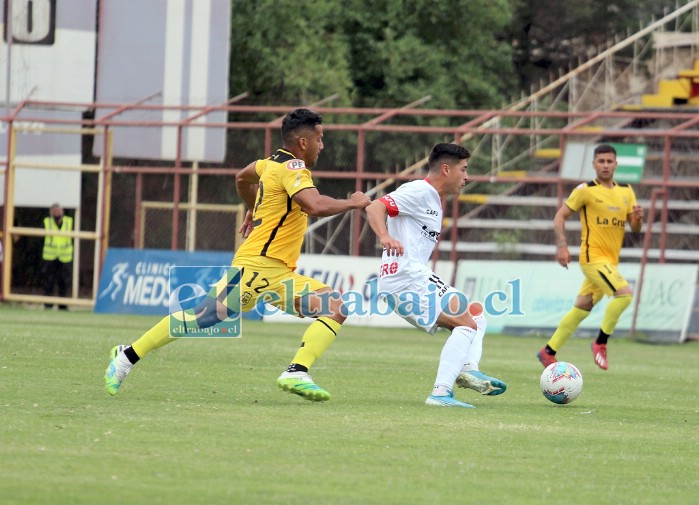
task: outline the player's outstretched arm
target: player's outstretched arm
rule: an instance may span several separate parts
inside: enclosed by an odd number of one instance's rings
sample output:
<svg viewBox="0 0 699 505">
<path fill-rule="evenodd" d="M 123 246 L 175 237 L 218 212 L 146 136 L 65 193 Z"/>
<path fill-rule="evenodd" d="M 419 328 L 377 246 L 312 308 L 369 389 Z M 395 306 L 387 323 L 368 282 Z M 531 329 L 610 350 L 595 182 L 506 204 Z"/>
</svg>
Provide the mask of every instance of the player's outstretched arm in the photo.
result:
<svg viewBox="0 0 699 505">
<path fill-rule="evenodd" d="M 307 214 L 314 217 L 322 217 L 336 215 L 352 210 L 366 208 L 371 202 L 370 198 L 361 192 L 356 192 L 351 195 L 349 199 L 337 199 L 324 195 L 320 194 L 316 188 L 310 187 L 302 190 L 293 195 L 293 199 L 301 208 Z"/>
<path fill-rule="evenodd" d="M 402 255 L 405 251 L 402 243 L 391 236 L 388 232 L 386 221 L 387 211 L 385 206 L 381 201 L 375 200 L 365 209 L 367 216 L 367 221 L 374 232 L 377 236 L 382 246 L 387 252 L 388 255 Z"/>
<path fill-rule="evenodd" d="M 553 220 L 555 237 L 556 253 L 556 261 L 567 269 L 568 265 L 571 260 L 571 255 L 568 248 L 565 230 L 565 221 L 574 213 L 565 203 L 557 212 Z"/>
</svg>

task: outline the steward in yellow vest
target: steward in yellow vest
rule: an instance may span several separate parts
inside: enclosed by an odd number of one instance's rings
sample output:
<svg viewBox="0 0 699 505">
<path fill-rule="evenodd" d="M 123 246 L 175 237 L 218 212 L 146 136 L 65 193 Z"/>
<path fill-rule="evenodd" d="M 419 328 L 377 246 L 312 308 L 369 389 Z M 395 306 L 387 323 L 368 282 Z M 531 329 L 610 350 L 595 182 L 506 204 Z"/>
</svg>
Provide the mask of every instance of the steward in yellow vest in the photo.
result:
<svg viewBox="0 0 699 505">
<path fill-rule="evenodd" d="M 47 236 L 45 239 L 43 253 L 43 259 L 49 261 L 58 259 L 61 263 L 70 263 L 73 258 L 73 245 L 72 238 L 61 236 Z M 48 231 L 64 231 L 68 232 L 73 230 L 73 218 L 69 216 L 63 216 L 62 208 L 58 207 L 57 211 L 61 213 L 57 215 L 52 207 L 51 216 L 43 218 L 44 228 Z"/>
<path fill-rule="evenodd" d="M 73 259 L 73 242 L 71 237 L 57 236 L 45 236 L 43 252 L 44 268 L 44 296 L 53 296 L 54 285 L 58 285 L 58 296 L 66 297 L 71 275 L 71 263 Z M 50 215 L 42 220 L 46 231 L 61 231 L 68 232 L 73 231 L 73 217 L 63 215 L 63 210 L 60 205 L 54 204 L 50 210 Z M 59 310 L 67 310 L 67 305 L 59 305 Z M 52 304 L 46 303 L 45 308 L 52 308 Z"/>
</svg>

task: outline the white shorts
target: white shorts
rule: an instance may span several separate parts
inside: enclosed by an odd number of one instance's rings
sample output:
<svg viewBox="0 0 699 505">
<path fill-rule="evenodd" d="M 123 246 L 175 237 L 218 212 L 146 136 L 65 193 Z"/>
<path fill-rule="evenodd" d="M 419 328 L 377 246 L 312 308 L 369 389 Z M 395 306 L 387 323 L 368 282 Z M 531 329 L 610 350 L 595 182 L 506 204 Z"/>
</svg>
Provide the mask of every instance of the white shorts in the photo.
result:
<svg viewBox="0 0 699 505">
<path fill-rule="evenodd" d="M 448 284 L 436 274 L 432 273 L 428 278 L 421 282 L 416 283 L 406 288 L 386 296 L 386 301 L 395 313 L 411 324 L 433 335 L 438 329 L 437 319 L 444 310 L 453 296 L 460 296 L 460 311 L 465 311 L 467 301 L 465 296 L 458 290 Z M 392 301 L 387 298 L 392 296 Z"/>
</svg>

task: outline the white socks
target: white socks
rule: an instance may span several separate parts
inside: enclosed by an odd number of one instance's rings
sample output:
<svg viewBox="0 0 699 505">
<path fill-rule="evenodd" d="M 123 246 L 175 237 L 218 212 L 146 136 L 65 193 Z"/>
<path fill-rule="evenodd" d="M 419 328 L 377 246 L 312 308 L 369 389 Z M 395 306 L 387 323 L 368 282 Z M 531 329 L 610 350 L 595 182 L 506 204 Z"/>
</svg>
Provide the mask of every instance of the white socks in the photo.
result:
<svg viewBox="0 0 699 505">
<path fill-rule="evenodd" d="M 116 375 L 119 382 L 123 381 L 126 375 L 130 372 L 133 365 L 128 359 L 122 350 L 117 356 L 116 361 Z"/>
<path fill-rule="evenodd" d="M 451 391 L 454 383 L 462 368 L 467 361 L 470 355 L 470 350 L 473 344 L 477 340 L 477 331 L 465 326 L 460 326 L 453 329 L 451 334 L 444 344 L 441 355 L 433 392 L 433 396 L 447 396 Z M 482 352 L 482 345 L 480 345 L 480 350 L 477 358 L 480 359 L 480 352 Z M 480 340 L 482 343 L 482 335 Z"/>
<path fill-rule="evenodd" d="M 463 366 L 461 370 L 462 372 L 479 370 L 479 364 L 482 356 L 484 335 L 487 328 L 487 320 L 482 314 L 472 318 L 477 324 L 476 335 L 469 349 Z"/>
</svg>

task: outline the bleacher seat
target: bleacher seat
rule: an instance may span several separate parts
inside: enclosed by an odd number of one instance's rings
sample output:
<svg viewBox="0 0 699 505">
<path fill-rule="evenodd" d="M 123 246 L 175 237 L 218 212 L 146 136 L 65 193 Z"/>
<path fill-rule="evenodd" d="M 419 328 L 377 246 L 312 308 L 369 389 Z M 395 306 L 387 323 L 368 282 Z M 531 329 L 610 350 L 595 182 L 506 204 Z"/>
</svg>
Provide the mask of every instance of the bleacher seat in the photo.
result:
<svg viewBox="0 0 699 505">
<path fill-rule="evenodd" d="M 696 60 L 693 69 L 679 71 L 675 79 L 664 79 L 659 82 L 657 94 L 642 95 L 641 107 L 650 108 L 666 108 L 685 105 L 699 105 L 699 60 Z"/>
</svg>

